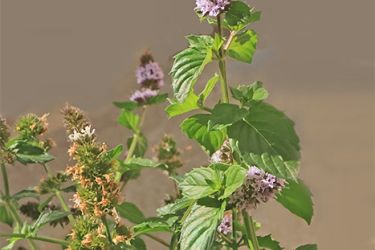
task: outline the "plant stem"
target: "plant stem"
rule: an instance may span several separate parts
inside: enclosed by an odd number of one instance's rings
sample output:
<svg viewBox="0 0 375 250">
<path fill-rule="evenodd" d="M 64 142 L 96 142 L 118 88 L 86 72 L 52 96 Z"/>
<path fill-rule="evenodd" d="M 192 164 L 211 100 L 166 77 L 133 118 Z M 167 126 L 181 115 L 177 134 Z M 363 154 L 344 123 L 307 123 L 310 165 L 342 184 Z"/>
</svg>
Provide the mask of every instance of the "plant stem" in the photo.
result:
<svg viewBox="0 0 375 250">
<path fill-rule="evenodd" d="M 173 234 L 170 242 L 169 250 L 177 250 L 178 244 L 179 235 L 177 234 Z"/>
<path fill-rule="evenodd" d="M 238 32 L 232 31 L 231 31 L 227 41 L 224 46 L 223 48 L 224 52 L 225 54 L 231 44 L 234 38 L 237 33 Z"/>
<path fill-rule="evenodd" d="M 65 201 L 59 190 L 56 190 L 55 193 L 56 196 L 59 200 L 62 207 L 65 212 L 71 212 L 71 211 Z M 71 213 L 70 215 L 69 213 L 68 218 L 71 224 L 74 224 L 75 222 L 74 216 Z"/>
<path fill-rule="evenodd" d="M 223 47 L 222 46 L 219 50 L 219 60 L 220 80 L 221 84 L 222 102 L 224 103 L 228 103 L 229 101 L 228 87 L 227 80 L 226 69 L 226 65 L 224 57 Z M 222 30 L 221 19 L 221 15 L 217 15 L 218 34 L 221 38 L 222 36 Z"/>
<path fill-rule="evenodd" d="M 141 129 L 143 125 L 145 119 L 146 111 L 147 106 L 143 106 L 141 114 L 140 121 L 138 128 L 138 130 L 134 133 L 133 138 L 128 151 L 127 155 L 125 159 L 125 163 L 127 163 L 132 158 L 136 147 L 141 134 Z M 127 183 L 127 180 L 123 180 L 123 182 L 120 188 L 120 191 L 122 191 L 125 187 Z"/>
<path fill-rule="evenodd" d="M 171 247 L 170 246 L 168 243 L 161 239 L 157 237 L 150 234 L 146 234 L 148 233 L 144 234 L 146 236 L 154 240 L 167 247 Z"/>
<path fill-rule="evenodd" d="M 233 250 L 238 250 L 237 238 L 237 234 L 236 229 L 235 222 L 237 219 L 237 212 L 236 208 L 233 208 L 232 211 L 232 228 L 233 244 Z"/>
<path fill-rule="evenodd" d="M 60 203 L 62 208 L 65 212 L 69 212 L 71 211 L 68 206 L 64 199 L 59 190 L 55 190 L 54 192 L 56 197 L 57 197 Z M 49 178 L 51 178 L 53 175 L 52 171 L 48 166 L 47 164 L 42 164 Z M 74 215 L 69 214 L 68 217 L 70 223 L 72 224 L 76 221 L 75 220 L 73 216 Z"/>
<path fill-rule="evenodd" d="M 1 163 L 1 170 L 3 178 L 4 186 L 5 195 L 8 199 L 10 197 L 9 184 L 8 180 L 7 171 L 4 163 L 2 161 Z"/>
<path fill-rule="evenodd" d="M 254 223 L 251 216 L 249 216 L 246 210 L 242 210 L 242 213 L 244 221 L 246 231 L 248 239 L 250 239 L 252 243 L 254 250 L 260 250 L 259 244 L 257 238 L 255 230 Z"/>
<path fill-rule="evenodd" d="M 4 163 L 2 161 L 1 164 L 1 169 L 4 185 L 4 190 L 5 194 L 4 201 L 13 218 L 20 227 L 22 226 L 22 221 L 17 212 L 17 210 L 14 206 L 11 199 L 9 185 L 8 177 L 6 168 Z M 37 247 L 33 241 L 29 240 L 27 240 L 32 250 L 38 249 L 37 248 Z"/>
<path fill-rule="evenodd" d="M 107 238 L 111 245 L 113 244 L 113 243 L 110 230 L 105 214 L 103 217 L 102 215 L 102 219 L 101 217 L 103 223 L 105 226 Z"/>
<path fill-rule="evenodd" d="M 11 233 L 13 234 L 0 233 L 0 237 L 11 238 L 11 237 L 15 237 L 25 239 L 30 239 L 52 243 L 57 244 L 64 246 L 67 246 L 69 242 L 61 240 L 49 237 L 41 236 L 29 236 L 25 234 L 19 234 Z"/>
</svg>

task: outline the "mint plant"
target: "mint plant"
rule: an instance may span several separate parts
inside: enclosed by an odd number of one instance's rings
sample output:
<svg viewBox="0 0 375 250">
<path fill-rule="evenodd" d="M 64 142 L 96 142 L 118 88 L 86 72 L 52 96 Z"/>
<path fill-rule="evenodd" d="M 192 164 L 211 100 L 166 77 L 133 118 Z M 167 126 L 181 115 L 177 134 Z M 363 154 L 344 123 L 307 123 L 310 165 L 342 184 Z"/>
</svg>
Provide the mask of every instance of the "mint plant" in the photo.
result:
<svg viewBox="0 0 375 250">
<path fill-rule="evenodd" d="M 32 114 L 21 117 L 15 125 L 15 130 L 12 134 L 4 119 L 0 118 L 0 162 L 3 186 L 0 192 L 0 221 L 13 228 L 8 232 L 0 232 L 0 236 L 9 242 L 2 249 L 13 249 L 18 241 L 27 242 L 29 249 L 39 249 L 39 242 L 46 242 L 60 246 L 64 249 L 147 249 L 144 239 L 148 238 L 160 244 L 160 249 L 181 250 L 244 249 L 258 250 L 262 249 L 279 250 L 283 246 L 270 234 L 262 235 L 258 232 L 262 225 L 253 217 L 255 209 L 260 209 L 273 198 L 292 213 L 310 224 L 313 214 L 313 205 L 310 191 L 299 177 L 300 146 L 293 122 L 285 114 L 265 101 L 269 94 L 260 81 L 230 87 L 226 69 L 227 58 L 251 64 L 258 40 L 258 34 L 249 27 L 261 17 L 260 13 L 243 1 L 225 0 L 196 0 L 195 11 L 200 20 L 215 26 L 216 32 L 212 35 L 187 35 L 188 47 L 175 55 L 171 71 L 173 94 L 172 98 L 161 91 L 165 84 L 163 71 L 149 51 L 142 55 L 136 73 L 138 88 L 126 101 L 113 102 L 120 110 L 118 123 L 130 133 L 124 144 L 110 148 L 97 137 L 95 127 L 78 107 L 68 105 L 62 110 L 69 146 L 67 152 L 70 158 L 67 169 L 59 172 L 53 171 L 48 164 L 55 159 L 49 152 L 54 145 L 53 140 L 44 138 L 47 127 L 47 115 L 39 116 Z M 181 176 L 180 169 L 184 164 L 182 155 L 173 137 L 166 134 L 153 149 L 154 157 L 146 158 L 149 147 L 146 135 L 142 129 L 148 107 L 162 103 L 169 100 L 166 112 L 169 118 L 195 112 L 180 123 L 181 130 L 208 154 L 207 161 Z M 145 168 L 164 172 L 175 187 L 157 211 L 157 216 L 149 218 L 132 202 L 124 198 L 123 191 L 131 180 L 138 178 Z M 7 175 L 8 168 L 17 162 L 28 167 L 41 167 L 46 171 L 42 182 L 13 193 Z M 60 240 L 40 234 L 40 229 L 48 226 L 68 226 L 71 232 Z M 196 87 L 207 64 L 217 64 L 217 71 L 198 92 Z M 221 95 L 212 108 L 207 104 L 213 90 L 219 86 Z M 318 249 L 314 243 L 295 248 L 299 250 Z M 168 233 L 168 239 L 158 237 L 154 233 Z"/>
</svg>

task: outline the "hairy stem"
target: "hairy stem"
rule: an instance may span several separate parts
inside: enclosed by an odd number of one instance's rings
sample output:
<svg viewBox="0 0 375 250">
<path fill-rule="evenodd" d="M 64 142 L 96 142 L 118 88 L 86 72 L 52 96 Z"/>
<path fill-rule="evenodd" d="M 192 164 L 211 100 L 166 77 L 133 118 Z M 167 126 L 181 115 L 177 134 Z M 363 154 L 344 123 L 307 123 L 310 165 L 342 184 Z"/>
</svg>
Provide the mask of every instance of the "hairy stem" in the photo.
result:
<svg viewBox="0 0 375 250">
<path fill-rule="evenodd" d="M 221 88 L 222 98 L 222 102 L 224 103 L 228 103 L 229 101 L 228 87 L 226 71 L 226 65 L 224 55 L 223 47 L 222 46 L 219 50 L 219 62 L 220 78 Z M 218 34 L 221 38 L 222 37 L 222 33 L 221 16 L 219 15 L 217 16 Z"/>
<path fill-rule="evenodd" d="M 150 234 L 146 234 L 148 233 L 144 234 L 146 236 L 154 240 L 154 241 L 158 242 L 163 245 L 167 247 L 171 247 L 170 246 L 168 243 L 161 239 L 157 237 Z"/>
<path fill-rule="evenodd" d="M 0 237 L 11 238 L 13 237 L 25 239 L 42 241 L 51 243 L 58 244 L 63 246 L 67 246 L 69 242 L 61 240 L 49 237 L 43 236 L 29 236 L 25 234 L 16 234 L 14 233 L 10 234 L 4 233 L 0 233 Z"/>
<path fill-rule="evenodd" d="M 249 216 L 246 210 L 242 210 L 242 213 L 244 221 L 246 231 L 248 239 L 250 239 L 254 250 L 260 250 L 259 244 L 257 238 L 255 230 L 254 223 L 251 216 Z"/>
<path fill-rule="evenodd" d="M 237 219 L 237 212 L 236 208 L 233 208 L 232 211 L 232 228 L 233 244 L 233 250 L 238 250 L 237 237 L 236 227 L 235 222 Z"/>
</svg>

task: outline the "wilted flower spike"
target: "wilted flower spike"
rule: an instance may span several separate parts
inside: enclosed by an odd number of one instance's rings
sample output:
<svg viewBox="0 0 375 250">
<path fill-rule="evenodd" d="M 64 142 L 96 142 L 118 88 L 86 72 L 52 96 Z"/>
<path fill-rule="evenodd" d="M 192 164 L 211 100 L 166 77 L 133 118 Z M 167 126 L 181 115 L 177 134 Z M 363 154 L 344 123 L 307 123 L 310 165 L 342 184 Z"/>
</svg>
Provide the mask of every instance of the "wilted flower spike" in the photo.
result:
<svg viewBox="0 0 375 250">
<path fill-rule="evenodd" d="M 221 222 L 217 229 L 217 231 L 225 235 L 232 233 L 232 214 L 230 213 L 228 213 L 224 215 L 224 217 Z"/>
<path fill-rule="evenodd" d="M 231 0 L 196 0 L 196 6 L 195 10 L 202 14 L 203 16 L 207 16 L 215 17 L 217 16 L 228 8 L 231 2 L 229 1 Z"/>
<path fill-rule="evenodd" d="M 233 162 L 232 148 L 231 147 L 229 140 L 225 140 L 219 150 L 217 150 L 213 155 L 212 153 L 211 160 L 210 158 L 211 163 L 228 163 L 228 164 Z"/>
<path fill-rule="evenodd" d="M 74 131 L 78 131 L 77 132 L 79 131 L 87 126 L 91 125 L 85 117 L 82 111 L 78 108 L 67 104 L 63 109 L 62 112 L 64 116 L 64 124 L 68 133 L 73 135 Z"/>
<path fill-rule="evenodd" d="M 10 135 L 7 124 L 6 125 L 6 120 L 4 119 L 0 116 L 0 149 L 4 147 L 5 144 L 8 140 Z"/>
<path fill-rule="evenodd" d="M 274 198 L 275 194 L 280 191 L 285 185 L 285 181 L 269 173 L 267 173 L 260 169 L 254 166 L 251 166 L 248 171 L 246 177 L 245 183 L 231 196 L 230 202 L 236 206 L 242 209 L 249 208 L 256 208 L 260 202 L 267 202 L 269 199 Z"/>
</svg>

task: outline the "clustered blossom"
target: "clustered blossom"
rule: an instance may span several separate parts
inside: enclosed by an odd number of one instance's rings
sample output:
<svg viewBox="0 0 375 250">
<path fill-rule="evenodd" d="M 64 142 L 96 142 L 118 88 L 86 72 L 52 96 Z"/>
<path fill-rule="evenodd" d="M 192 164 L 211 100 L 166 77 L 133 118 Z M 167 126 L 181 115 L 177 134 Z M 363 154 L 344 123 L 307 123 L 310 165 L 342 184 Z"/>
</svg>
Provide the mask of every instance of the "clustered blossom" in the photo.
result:
<svg viewBox="0 0 375 250">
<path fill-rule="evenodd" d="M 232 1 L 228 0 L 196 0 L 196 6 L 195 10 L 202 14 L 203 16 L 207 16 L 215 17 L 217 16 L 224 11 L 227 10 Z"/>
<path fill-rule="evenodd" d="M 141 62 L 140 66 L 137 68 L 136 73 L 137 82 L 140 86 L 140 89 L 136 91 L 131 95 L 130 100 L 131 100 L 140 104 L 145 104 L 148 99 L 157 95 L 159 90 L 164 84 L 164 75 L 163 71 L 157 62 L 155 62 L 152 56 L 148 51 L 143 55 L 142 55 L 140 60 Z"/>
<path fill-rule="evenodd" d="M 94 130 L 78 108 L 67 106 L 63 111 L 66 129 L 70 134 L 69 138 L 72 143 L 68 151 L 70 157 L 75 160 L 75 165 L 68 167 L 65 172 L 77 185 L 77 191 L 73 196 L 74 208 L 78 209 L 82 214 L 82 218 L 79 223 L 75 223 L 70 238 L 72 241 L 70 245 L 71 249 L 107 249 L 105 231 L 101 218 L 104 216 L 112 216 L 117 226 L 120 226 L 120 219 L 115 207 L 120 202 L 120 192 L 119 183 L 115 177 L 114 160 L 107 156 L 108 151 L 106 145 L 97 142 Z M 121 238 L 122 234 L 115 234 L 115 237 Z M 129 238 L 124 236 L 124 241 Z M 118 244 L 122 242 L 118 241 Z"/>
<path fill-rule="evenodd" d="M 281 179 L 254 166 L 251 166 L 248 171 L 245 182 L 230 198 L 230 203 L 241 209 L 251 209 L 256 208 L 259 203 L 263 202 L 267 202 L 269 199 L 274 198 L 276 193 L 282 190 L 285 185 L 285 180 Z"/>
<path fill-rule="evenodd" d="M 232 148 L 231 148 L 229 140 L 225 140 L 220 149 L 213 153 L 210 160 L 212 164 L 213 163 L 225 163 L 229 164 L 233 162 Z"/>
<path fill-rule="evenodd" d="M 152 97 L 159 95 L 157 90 L 153 90 L 146 88 L 145 89 L 137 90 L 131 95 L 130 100 L 141 104 L 144 103 Z"/>
<path fill-rule="evenodd" d="M 157 84 L 153 87 L 161 88 L 164 84 L 164 74 L 161 68 L 157 62 L 150 61 L 147 64 L 139 66 L 136 71 L 136 73 L 137 83 L 143 85 L 147 84 L 148 81 L 155 81 L 156 83 Z"/>
<path fill-rule="evenodd" d="M 183 164 L 181 157 L 180 158 L 181 153 L 177 147 L 175 140 L 169 135 L 164 135 L 160 144 L 153 149 L 153 150 L 157 152 L 157 158 L 158 162 L 165 164 L 167 167 L 166 171 L 168 172 L 168 175 L 175 175 L 176 173 L 177 168 L 180 168 Z"/>
<path fill-rule="evenodd" d="M 74 132 L 68 136 L 70 140 L 70 141 L 74 142 L 84 138 L 92 138 L 95 133 L 95 129 L 92 129 L 91 131 L 91 125 L 87 126 L 79 132 L 76 130 L 72 131 Z"/>
<path fill-rule="evenodd" d="M 220 224 L 217 229 L 218 232 L 223 234 L 226 235 L 231 234 L 232 232 L 232 214 L 230 213 L 226 213 L 223 218 Z"/>
</svg>

